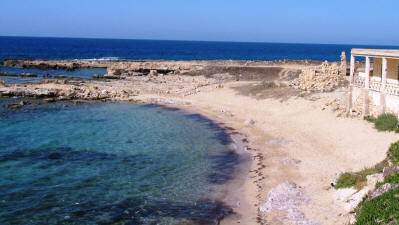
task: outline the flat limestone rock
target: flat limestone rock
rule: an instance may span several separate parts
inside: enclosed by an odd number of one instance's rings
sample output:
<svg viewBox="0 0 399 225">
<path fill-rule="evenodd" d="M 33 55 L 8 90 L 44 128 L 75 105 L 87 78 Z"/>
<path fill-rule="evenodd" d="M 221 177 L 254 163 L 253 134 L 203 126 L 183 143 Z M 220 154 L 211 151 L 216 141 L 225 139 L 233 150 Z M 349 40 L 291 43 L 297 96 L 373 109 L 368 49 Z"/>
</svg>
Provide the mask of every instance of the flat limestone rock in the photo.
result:
<svg viewBox="0 0 399 225">
<path fill-rule="evenodd" d="M 353 212 L 354 210 L 358 205 L 364 198 L 368 193 L 370 191 L 368 187 L 365 187 L 348 198 L 346 202 L 345 207 L 346 212 Z"/>
<path fill-rule="evenodd" d="M 308 204 L 310 200 L 305 196 L 303 188 L 294 183 L 290 182 L 285 182 L 272 189 L 268 194 L 268 199 L 266 203 L 260 206 L 259 210 L 265 213 L 275 211 L 286 211 L 286 216 L 281 219 L 289 223 L 308 225 L 320 225 L 322 224 L 318 221 L 308 219 L 302 211 L 300 211 L 300 206 Z"/>
<path fill-rule="evenodd" d="M 367 200 L 371 200 L 380 196 L 389 191 L 393 189 L 395 189 L 399 187 L 399 184 L 395 184 L 387 183 L 377 189 L 368 196 Z"/>
<path fill-rule="evenodd" d="M 389 167 L 384 167 L 383 170 L 383 176 L 386 177 L 394 173 L 398 173 L 399 171 L 399 165 L 393 165 Z"/>
<path fill-rule="evenodd" d="M 345 201 L 351 196 L 357 192 L 357 190 L 353 188 L 344 188 L 336 190 L 335 195 L 335 199 L 339 201 Z"/>
<path fill-rule="evenodd" d="M 285 139 L 286 138 L 276 138 L 269 140 L 267 143 L 267 144 L 272 145 L 286 145 L 292 143 L 293 141 Z"/>
<path fill-rule="evenodd" d="M 296 165 L 301 163 L 301 160 L 296 159 L 288 157 L 286 157 L 280 160 L 280 162 L 281 164 L 286 165 Z"/>
<path fill-rule="evenodd" d="M 381 173 L 377 174 L 368 175 L 366 178 L 367 178 L 367 186 L 370 190 L 374 190 L 377 183 L 379 182 L 383 182 L 384 178 L 384 175 Z"/>
</svg>

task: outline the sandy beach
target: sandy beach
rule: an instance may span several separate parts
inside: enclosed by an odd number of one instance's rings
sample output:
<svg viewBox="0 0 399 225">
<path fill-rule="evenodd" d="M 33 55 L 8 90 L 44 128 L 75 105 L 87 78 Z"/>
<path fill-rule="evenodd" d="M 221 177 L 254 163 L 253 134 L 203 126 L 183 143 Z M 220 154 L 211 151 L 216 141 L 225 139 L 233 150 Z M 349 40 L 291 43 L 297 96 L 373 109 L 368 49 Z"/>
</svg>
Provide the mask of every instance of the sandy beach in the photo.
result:
<svg viewBox="0 0 399 225">
<path fill-rule="evenodd" d="M 299 207 L 308 220 L 318 221 L 322 224 L 346 224 L 350 220 L 345 212 L 342 202 L 336 201 L 334 194 L 335 190 L 328 188 L 340 172 L 355 171 L 370 167 L 383 160 L 390 144 L 398 140 L 397 134 L 392 133 L 378 132 L 367 122 L 358 118 L 347 118 L 337 117 L 336 113 L 329 110 L 322 110 L 322 106 L 326 101 L 340 96 L 344 93 L 325 93 L 315 94 L 308 98 L 294 97 L 284 100 L 272 98 L 262 99 L 240 95 L 233 88 L 247 83 L 234 82 L 227 84 L 223 88 L 201 93 L 180 99 L 192 103 L 188 107 L 210 117 L 223 122 L 247 135 L 254 160 L 251 171 L 245 184 L 236 192 L 242 195 L 240 207 L 235 209 L 239 215 L 225 220 L 222 224 L 288 224 L 285 218 L 286 212 L 259 213 L 259 206 L 267 201 L 267 195 L 270 190 L 280 184 L 289 181 L 300 185 L 310 202 Z M 253 126 L 244 122 L 248 120 L 254 120 Z M 151 95 L 146 97 L 159 97 Z M 283 162 L 288 159 L 288 163 Z"/>
</svg>

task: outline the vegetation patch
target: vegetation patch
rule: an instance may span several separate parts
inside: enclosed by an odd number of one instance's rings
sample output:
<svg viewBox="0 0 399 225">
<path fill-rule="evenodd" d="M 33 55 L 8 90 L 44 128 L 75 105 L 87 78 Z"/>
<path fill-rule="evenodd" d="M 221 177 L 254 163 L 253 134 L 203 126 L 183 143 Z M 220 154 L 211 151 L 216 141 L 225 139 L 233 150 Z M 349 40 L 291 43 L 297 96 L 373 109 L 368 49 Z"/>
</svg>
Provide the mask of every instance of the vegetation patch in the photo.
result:
<svg viewBox="0 0 399 225">
<path fill-rule="evenodd" d="M 360 225 L 399 224 L 399 188 L 397 188 L 387 192 L 376 198 L 371 200 L 364 200 L 359 204 L 355 210 L 356 214 L 356 223 L 354 224 Z M 367 184 L 367 176 L 369 175 L 383 172 L 384 167 L 388 167 L 390 163 L 395 164 L 399 164 L 399 141 L 390 146 L 386 159 L 371 168 L 367 168 L 361 171 L 354 173 L 345 173 L 340 176 L 334 188 L 345 188 L 354 187 L 359 190 Z M 392 115 L 384 115 L 377 118 L 371 117 L 365 117 L 364 119 L 376 124 L 377 129 L 377 122 L 380 121 L 378 127 L 392 130 L 393 127 L 397 127 L 399 121 Z M 376 189 L 387 183 L 399 183 L 399 173 L 395 173 L 385 177 L 383 182 L 376 183 Z"/>
<path fill-rule="evenodd" d="M 253 97 L 257 99 L 264 99 L 271 98 L 279 100 L 282 102 L 287 100 L 292 97 L 297 96 L 302 92 L 298 90 L 293 88 L 288 87 L 285 82 L 273 81 L 269 81 L 265 80 L 254 84 L 245 84 L 234 87 L 234 88 L 239 94 Z"/>
<path fill-rule="evenodd" d="M 399 128 L 399 122 L 397 116 L 393 114 L 382 114 L 377 118 L 370 116 L 364 117 L 364 119 L 370 122 L 375 124 L 375 128 L 380 131 L 394 131 L 399 132 L 398 126 Z"/>
<path fill-rule="evenodd" d="M 397 142 L 393 144 L 390 146 L 387 156 L 388 154 L 388 159 L 394 164 L 399 164 L 399 142 Z"/>
<path fill-rule="evenodd" d="M 384 115 L 380 115 L 375 121 L 375 128 L 380 131 L 397 131 L 398 129 L 398 120 L 396 116 L 397 115 L 391 114 L 382 114 Z"/>
<path fill-rule="evenodd" d="M 367 122 L 375 123 L 376 121 L 378 119 L 372 116 L 366 116 L 365 118 L 364 116 L 364 120 L 369 121 Z"/>
<path fill-rule="evenodd" d="M 376 189 L 387 183 L 395 183 L 399 184 L 399 173 L 396 173 L 392 174 L 386 177 L 384 181 L 382 182 L 377 183 L 376 185 Z"/>
<path fill-rule="evenodd" d="M 341 174 L 336 183 L 335 186 L 336 189 L 345 188 L 349 188 L 354 186 L 357 182 L 359 178 L 360 177 L 355 174 L 348 173 L 345 173 Z"/>
<path fill-rule="evenodd" d="M 336 183 L 335 186 L 336 189 L 347 188 L 354 187 L 359 190 L 363 188 L 367 183 L 367 176 L 370 175 L 383 172 L 383 167 L 388 166 L 388 162 L 389 161 L 385 160 L 370 168 L 366 168 L 358 172 L 352 173 L 345 173 L 341 174 Z"/>
<path fill-rule="evenodd" d="M 368 201 L 364 201 L 357 207 L 355 211 L 357 215 L 357 220 L 356 225 L 370 225 L 395 224 L 399 224 L 399 188 L 396 188 L 372 200 Z"/>
</svg>

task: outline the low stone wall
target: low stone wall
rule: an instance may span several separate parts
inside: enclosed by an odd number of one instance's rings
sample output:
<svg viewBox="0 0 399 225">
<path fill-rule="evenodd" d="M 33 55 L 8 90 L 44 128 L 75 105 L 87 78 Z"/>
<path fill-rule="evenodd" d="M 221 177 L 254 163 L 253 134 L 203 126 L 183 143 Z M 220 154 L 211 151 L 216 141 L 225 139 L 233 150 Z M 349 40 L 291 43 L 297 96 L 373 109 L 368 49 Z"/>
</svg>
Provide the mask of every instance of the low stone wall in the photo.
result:
<svg viewBox="0 0 399 225">
<path fill-rule="evenodd" d="M 365 115 L 377 116 L 383 113 L 392 113 L 399 116 L 399 96 L 386 94 L 369 89 L 368 91 L 363 88 L 356 87 L 354 86 L 352 90 L 352 106 L 351 115 Z"/>
</svg>

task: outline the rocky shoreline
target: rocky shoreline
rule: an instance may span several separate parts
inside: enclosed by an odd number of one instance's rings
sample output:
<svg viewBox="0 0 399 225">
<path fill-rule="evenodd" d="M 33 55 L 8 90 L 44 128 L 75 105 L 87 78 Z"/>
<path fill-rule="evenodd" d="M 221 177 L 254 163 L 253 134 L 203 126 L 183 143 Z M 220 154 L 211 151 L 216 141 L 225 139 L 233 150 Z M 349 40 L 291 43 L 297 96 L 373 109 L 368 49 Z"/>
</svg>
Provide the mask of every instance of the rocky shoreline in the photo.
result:
<svg viewBox="0 0 399 225">
<path fill-rule="evenodd" d="M 312 67 L 321 63 L 316 61 L 296 61 L 290 60 L 268 61 L 160 61 L 153 60 L 143 61 L 106 61 L 84 60 L 39 60 L 12 59 L 1 61 L 0 66 L 22 68 L 32 68 L 44 70 L 63 70 L 72 71 L 79 69 L 107 68 L 107 75 L 94 75 L 92 79 L 73 78 L 61 76 L 46 75 L 41 82 L 22 84 L 8 84 L 4 82 L 0 82 L 0 96 L 16 97 L 40 97 L 53 98 L 57 100 L 73 99 L 92 100 L 129 100 L 143 93 L 147 94 L 151 93 L 183 96 L 194 94 L 207 87 L 216 88 L 221 87 L 223 82 L 243 80 L 272 80 L 284 76 L 289 79 L 298 75 L 302 71 L 297 67 Z M 29 73 L 13 74 L 2 72 L 0 76 L 25 77 L 38 77 L 38 75 Z"/>
</svg>

